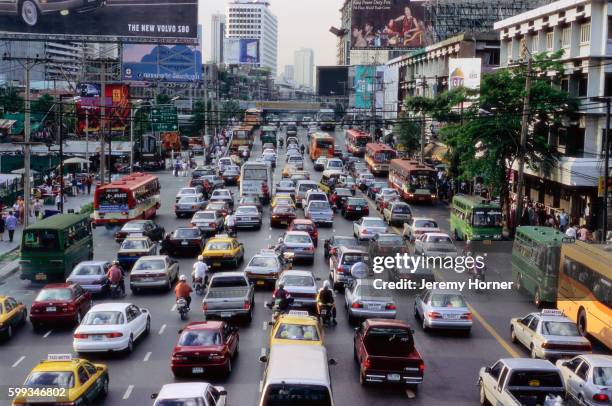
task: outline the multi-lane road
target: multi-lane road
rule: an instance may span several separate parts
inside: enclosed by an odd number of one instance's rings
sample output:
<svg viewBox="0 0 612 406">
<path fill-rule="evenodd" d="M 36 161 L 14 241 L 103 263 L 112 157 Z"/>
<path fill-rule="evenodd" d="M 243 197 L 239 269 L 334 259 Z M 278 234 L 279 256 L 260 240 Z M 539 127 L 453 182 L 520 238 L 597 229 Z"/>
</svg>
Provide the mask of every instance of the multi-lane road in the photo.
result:
<svg viewBox="0 0 612 406">
<path fill-rule="evenodd" d="M 473 405 L 478 403 L 476 380 L 479 368 L 504 357 L 529 356 L 524 350 L 510 343 L 509 322 L 511 317 L 523 315 L 536 309 L 526 298 L 513 291 L 464 291 L 474 316 L 474 326 L 470 337 L 451 333 L 424 333 L 413 317 L 414 294 L 410 292 L 394 292 L 399 317 L 414 325 L 416 346 L 425 360 L 425 379 L 415 399 L 408 400 L 408 394 L 398 387 L 360 387 L 357 368 L 352 356 L 352 330 L 342 306 L 344 299 L 341 293 L 337 294 L 338 312 L 338 325 L 326 329 L 325 342 L 329 355 L 338 362 L 331 370 L 335 403 L 340 406 L 413 404 L 418 405 Z M 152 318 L 152 333 L 134 346 L 134 352 L 128 356 L 91 356 L 91 361 L 108 363 L 110 370 L 110 393 L 104 405 L 151 405 L 150 395 L 158 391 L 163 384 L 176 382 L 169 368 L 169 358 L 179 330 L 184 324 L 173 309 L 175 296 L 171 293 L 151 293 L 134 296 L 128 293 L 125 300 L 150 310 Z M 251 324 L 240 326 L 241 353 L 229 378 L 212 380 L 228 390 L 230 405 L 255 405 L 258 398 L 263 365 L 257 360 L 265 349 L 269 330 L 270 311 L 263 305 L 271 296 L 270 290 L 257 291 L 254 317 Z M 7 387 L 20 385 L 30 370 L 49 353 L 72 353 L 72 329 L 56 329 L 34 333 L 29 323 L 8 342 L 0 345 L 0 405 L 10 404 L 7 395 Z M 176 219 L 173 212 L 174 195 L 190 178 L 175 178 L 166 172 L 159 174 L 162 186 L 162 206 L 156 221 L 169 231 L 188 224 L 188 219 Z M 264 225 L 260 231 L 240 231 L 238 237 L 245 247 L 247 260 L 261 249 L 276 241 L 283 231 L 269 228 L 269 206 L 264 210 Z M 30 305 L 40 287 L 21 280 L 15 275 L 0 284 L 0 295 L 9 294 Z M 488 281 L 511 281 L 510 255 L 507 251 L 488 255 Z M 118 248 L 110 230 L 99 228 L 94 231 L 95 259 L 114 260 Z M 413 206 L 414 214 L 434 217 L 447 232 L 449 212 L 445 204 L 433 206 Z M 333 228 L 321 228 L 319 238 L 321 242 L 333 235 L 352 235 L 352 223 L 337 215 Z M 294 269 L 309 269 L 322 279 L 327 277 L 329 268 L 320 243 L 313 266 L 296 265 Z M 189 321 L 204 320 L 198 298 L 195 296 Z M 181 273 L 190 274 L 194 259 L 181 258 L 180 263 Z M 448 272 L 438 277 L 447 280 L 467 280 L 466 275 Z M 284 160 L 284 153 L 280 153 L 275 180 L 279 179 Z M 306 159 L 305 164 L 315 180 L 321 176 L 312 169 L 310 160 Z M 261 144 L 256 143 L 252 156 L 261 153 Z M 343 145 L 343 134 L 337 130 L 336 139 Z M 105 297 L 95 301 L 109 301 Z M 377 213 L 372 205 L 371 214 Z M 306 135 L 301 133 L 304 143 Z"/>
</svg>

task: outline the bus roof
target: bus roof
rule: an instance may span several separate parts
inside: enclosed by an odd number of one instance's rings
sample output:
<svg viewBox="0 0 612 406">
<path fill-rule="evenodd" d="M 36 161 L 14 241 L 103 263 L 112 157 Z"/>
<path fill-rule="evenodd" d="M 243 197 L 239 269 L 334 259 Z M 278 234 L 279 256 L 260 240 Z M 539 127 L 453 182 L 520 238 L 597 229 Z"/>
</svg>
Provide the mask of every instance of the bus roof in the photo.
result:
<svg viewBox="0 0 612 406">
<path fill-rule="evenodd" d="M 75 214 L 72 213 L 68 214 L 57 214 L 46 218 L 38 222 L 27 227 L 27 230 L 43 229 L 62 230 L 74 224 L 89 218 L 89 214 Z"/>
<path fill-rule="evenodd" d="M 335 138 L 331 135 L 327 133 L 323 132 L 316 132 L 311 135 L 311 138 L 316 138 L 322 139 L 324 138 L 329 139 L 333 139 Z"/>
<path fill-rule="evenodd" d="M 392 169 L 397 169 L 408 172 L 411 171 L 430 171 L 435 174 L 435 169 L 419 162 L 415 160 L 409 159 L 393 159 L 390 163 Z"/>
<path fill-rule="evenodd" d="M 141 173 L 136 173 L 129 175 L 125 176 L 120 179 L 96 188 L 96 191 L 100 190 L 121 188 L 125 188 L 134 189 L 153 180 L 157 179 L 157 176 L 149 174 Z"/>
<path fill-rule="evenodd" d="M 600 263 L 603 274 L 612 279 L 612 268 L 610 265 L 612 262 L 612 245 L 600 244 L 591 244 L 580 241 L 577 241 L 573 244 L 567 244 L 562 246 L 562 252 L 571 257 L 581 256 Z"/>
<path fill-rule="evenodd" d="M 481 197 L 461 194 L 458 194 L 453 197 L 453 203 L 458 202 L 470 207 L 493 208 L 500 208 L 500 206 L 496 204 L 491 203 L 485 199 Z"/>
<path fill-rule="evenodd" d="M 532 240 L 540 242 L 540 243 L 549 244 L 554 243 L 552 244 L 558 245 L 565 241 L 570 241 L 566 238 L 565 234 L 551 227 L 529 226 L 521 226 L 516 229 L 516 233 L 521 233 Z"/>
<path fill-rule="evenodd" d="M 364 137 L 371 138 L 370 134 L 367 133 L 356 129 L 350 129 L 346 131 L 347 136 L 349 134 L 356 137 Z"/>
<path fill-rule="evenodd" d="M 366 145 L 366 150 L 370 150 L 374 152 L 386 151 L 395 152 L 397 152 L 395 150 L 386 144 L 380 143 L 369 143 L 367 144 Z"/>
</svg>

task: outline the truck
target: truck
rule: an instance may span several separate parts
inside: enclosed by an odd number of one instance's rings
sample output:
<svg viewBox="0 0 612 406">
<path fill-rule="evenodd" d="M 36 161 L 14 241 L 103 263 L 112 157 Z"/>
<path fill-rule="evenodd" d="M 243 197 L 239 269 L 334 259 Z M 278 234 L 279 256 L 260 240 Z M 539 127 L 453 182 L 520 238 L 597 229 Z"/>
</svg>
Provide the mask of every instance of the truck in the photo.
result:
<svg viewBox="0 0 612 406">
<path fill-rule="evenodd" d="M 550 402 L 564 398 L 565 392 L 562 377 L 559 369 L 547 360 L 524 358 L 505 358 L 499 360 L 491 366 L 481 368 L 478 380 L 480 404 L 487 404 L 509 406 L 536 405 L 543 405 L 546 401 Z"/>
<path fill-rule="evenodd" d="M 413 331 L 408 323 L 401 320 L 379 319 L 368 319 L 355 329 L 354 340 L 354 355 L 360 369 L 359 375 L 361 386 L 371 383 L 401 384 L 414 391 L 423 381 L 425 364 L 414 344 Z"/>
<path fill-rule="evenodd" d="M 208 285 L 206 293 L 202 303 L 204 313 L 207 319 L 212 318 L 230 319 L 233 318 L 243 318 L 250 322 L 253 316 L 254 302 L 254 285 L 250 284 L 245 272 L 221 272 L 213 275 Z"/>
<path fill-rule="evenodd" d="M 335 113 L 333 109 L 320 109 L 317 114 L 317 121 L 320 129 L 326 131 L 324 130 L 334 131 L 336 126 L 335 119 Z"/>
</svg>

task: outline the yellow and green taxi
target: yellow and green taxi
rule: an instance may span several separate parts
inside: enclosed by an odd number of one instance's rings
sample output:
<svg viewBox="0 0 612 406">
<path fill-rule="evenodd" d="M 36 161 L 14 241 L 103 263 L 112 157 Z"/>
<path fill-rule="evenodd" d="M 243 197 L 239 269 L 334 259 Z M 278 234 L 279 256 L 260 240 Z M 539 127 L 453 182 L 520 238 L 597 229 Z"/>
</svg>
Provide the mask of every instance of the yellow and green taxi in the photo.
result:
<svg viewBox="0 0 612 406">
<path fill-rule="evenodd" d="M 226 266 L 237 268 L 244 258 L 244 248 L 243 244 L 237 241 L 237 239 L 224 234 L 218 234 L 207 241 L 202 254 L 203 257 L 208 266 L 214 268 L 218 268 Z"/>
<path fill-rule="evenodd" d="M 23 303 L 19 302 L 13 297 L 0 295 L 0 336 L 7 339 L 11 338 L 17 327 L 24 325 L 27 319 L 27 308 Z"/>
<path fill-rule="evenodd" d="M 16 396 L 11 405 L 22 405 L 39 403 L 61 405 L 72 405 L 76 406 L 93 404 L 97 399 L 105 397 L 108 393 L 109 380 L 108 367 L 103 364 L 94 364 L 84 359 L 74 358 L 69 354 L 50 354 L 47 360 L 42 361 L 32 369 L 22 386 L 16 389 Z"/>
<path fill-rule="evenodd" d="M 293 208 L 294 209 L 296 208 L 295 203 L 293 199 L 290 194 L 281 194 L 279 193 L 274 196 L 270 205 L 273 210 L 276 206 L 289 206 Z"/>
<path fill-rule="evenodd" d="M 288 314 L 284 314 L 279 316 L 270 333 L 270 346 L 277 344 L 293 344 L 316 345 L 323 345 L 323 332 L 317 318 L 309 315 L 307 311 L 299 311 L 291 310 Z"/>
</svg>

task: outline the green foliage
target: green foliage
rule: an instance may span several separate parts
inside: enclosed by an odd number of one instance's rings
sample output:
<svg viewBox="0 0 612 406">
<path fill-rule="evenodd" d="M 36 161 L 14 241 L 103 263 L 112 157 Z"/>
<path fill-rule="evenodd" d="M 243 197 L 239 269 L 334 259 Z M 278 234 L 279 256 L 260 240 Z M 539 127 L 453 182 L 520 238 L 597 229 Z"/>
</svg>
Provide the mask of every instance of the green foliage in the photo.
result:
<svg viewBox="0 0 612 406">
<path fill-rule="evenodd" d="M 4 113 L 9 113 L 24 112 L 24 99 L 17 93 L 16 89 L 9 87 L 2 87 L 0 90 L 0 106 L 3 110 Z"/>
<path fill-rule="evenodd" d="M 93 203 L 94 202 L 90 202 L 82 205 L 79 211 L 79 214 L 92 214 L 94 210 Z"/>
<path fill-rule="evenodd" d="M 44 94 L 36 100 L 32 101 L 31 106 L 31 110 L 32 114 L 37 114 L 43 116 L 49 112 L 55 105 L 55 100 L 52 96 L 48 94 Z"/>
<path fill-rule="evenodd" d="M 229 121 L 233 118 L 237 120 L 241 120 L 244 115 L 244 110 L 240 108 L 240 106 L 238 102 L 234 100 L 229 100 L 223 103 L 221 110 L 221 121 L 222 125 L 227 125 Z"/>
<path fill-rule="evenodd" d="M 204 117 L 204 101 L 198 101 L 194 103 L 192 113 L 193 113 L 188 130 L 190 136 L 197 136 L 201 135 L 204 129 L 205 122 Z"/>
<path fill-rule="evenodd" d="M 412 152 L 416 151 L 420 147 L 421 131 L 421 123 L 414 120 L 409 117 L 403 112 L 398 119 L 398 129 L 397 133 L 399 142 L 405 147 L 407 151 Z"/>
</svg>

